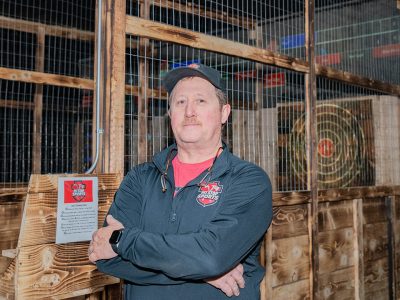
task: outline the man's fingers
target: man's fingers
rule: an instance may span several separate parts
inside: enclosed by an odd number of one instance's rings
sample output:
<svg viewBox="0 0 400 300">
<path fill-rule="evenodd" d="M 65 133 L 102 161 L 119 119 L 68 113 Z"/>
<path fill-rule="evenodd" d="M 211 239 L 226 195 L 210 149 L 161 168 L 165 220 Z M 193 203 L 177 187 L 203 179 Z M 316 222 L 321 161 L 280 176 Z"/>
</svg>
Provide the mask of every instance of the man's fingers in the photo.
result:
<svg viewBox="0 0 400 300">
<path fill-rule="evenodd" d="M 97 259 L 95 252 L 92 251 L 90 252 L 88 258 L 89 256 L 89 261 L 93 263 L 94 264 L 96 263 Z"/>
<path fill-rule="evenodd" d="M 226 282 L 222 284 L 220 288 L 223 293 L 227 296 L 230 297 L 234 295 L 234 292 L 231 286 Z"/>
<path fill-rule="evenodd" d="M 240 269 L 236 269 L 232 271 L 230 275 L 234 280 L 237 285 L 241 288 L 244 288 L 245 286 L 245 281 L 243 277 L 243 274 Z"/>
<path fill-rule="evenodd" d="M 114 218 L 113 217 L 113 216 L 109 214 L 108 216 L 107 214 L 106 220 L 108 225 L 112 225 L 114 223 L 118 221 Z"/>
<path fill-rule="evenodd" d="M 230 271 L 219 277 L 208 279 L 210 280 L 204 280 L 211 285 L 221 290 L 226 296 L 231 297 L 234 295 L 239 297 L 240 292 L 240 288 L 245 288 L 245 281 L 243 276 L 244 270 L 243 265 L 239 264 Z"/>
<path fill-rule="evenodd" d="M 102 235 L 98 233 L 100 232 L 98 231 L 99 232 L 95 232 L 97 233 L 93 235 L 92 240 L 93 243 L 97 243 L 102 239 Z"/>
<path fill-rule="evenodd" d="M 235 268 L 235 270 L 239 271 L 242 275 L 244 272 L 244 268 L 242 264 L 238 264 Z"/>
<path fill-rule="evenodd" d="M 238 296 L 240 293 L 238 284 L 236 280 L 233 276 L 228 276 L 226 282 L 228 284 L 233 295 Z"/>
<path fill-rule="evenodd" d="M 110 226 L 112 226 L 118 229 L 123 228 L 123 226 L 121 222 L 120 222 L 111 215 L 107 215 L 106 220 L 107 224 Z"/>
</svg>

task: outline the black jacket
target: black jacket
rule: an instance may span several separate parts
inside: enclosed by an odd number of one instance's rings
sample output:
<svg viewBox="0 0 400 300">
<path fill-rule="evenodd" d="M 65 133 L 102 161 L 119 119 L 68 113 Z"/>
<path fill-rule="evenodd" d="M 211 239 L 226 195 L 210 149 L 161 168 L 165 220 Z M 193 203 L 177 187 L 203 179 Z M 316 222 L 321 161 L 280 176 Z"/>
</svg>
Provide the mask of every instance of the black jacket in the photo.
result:
<svg viewBox="0 0 400 300">
<path fill-rule="evenodd" d="M 261 240 L 272 219 L 272 198 L 271 185 L 267 174 L 258 166 L 242 160 L 230 153 L 226 147 L 216 160 L 209 175 L 203 180 L 203 184 L 198 186 L 208 171 L 202 173 L 183 188 L 173 197 L 175 187 L 171 163 L 166 174 L 167 192 L 162 192 L 161 177 L 166 168 L 169 152 L 171 160 L 176 153 L 175 145 L 155 155 L 152 163 L 145 163 L 135 167 L 126 175 L 108 212 L 123 224 L 125 229 L 118 247 L 119 256 L 109 260 L 98 261 L 97 265 L 100 271 L 125 279 L 125 299 L 134 300 L 164 300 L 175 299 L 206 300 L 229 299 L 223 292 L 204 282 L 203 279 L 218 276 L 230 270 L 241 262 L 244 266 L 245 287 L 237 299 L 259 299 L 259 286 L 264 274 L 264 270 L 259 263 L 258 259 Z"/>
</svg>

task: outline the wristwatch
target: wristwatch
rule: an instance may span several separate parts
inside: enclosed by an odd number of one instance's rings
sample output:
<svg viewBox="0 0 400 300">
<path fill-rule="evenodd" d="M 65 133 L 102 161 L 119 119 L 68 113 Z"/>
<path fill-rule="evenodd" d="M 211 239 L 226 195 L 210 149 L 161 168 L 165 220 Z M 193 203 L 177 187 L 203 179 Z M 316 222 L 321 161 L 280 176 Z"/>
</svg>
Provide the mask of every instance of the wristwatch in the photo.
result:
<svg viewBox="0 0 400 300">
<path fill-rule="evenodd" d="M 123 229 L 118 229 L 120 230 L 114 230 L 109 240 L 109 242 L 112 248 L 115 253 L 118 253 L 118 245 L 120 240 L 123 233 Z"/>
</svg>

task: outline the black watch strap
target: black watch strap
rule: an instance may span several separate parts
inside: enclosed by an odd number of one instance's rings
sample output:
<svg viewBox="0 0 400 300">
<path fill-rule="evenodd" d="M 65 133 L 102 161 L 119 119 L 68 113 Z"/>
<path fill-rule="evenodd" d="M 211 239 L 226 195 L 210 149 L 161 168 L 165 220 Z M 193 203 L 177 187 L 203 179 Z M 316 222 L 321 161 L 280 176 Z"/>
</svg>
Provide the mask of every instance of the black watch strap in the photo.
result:
<svg viewBox="0 0 400 300">
<path fill-rule="evenodd" d="M 114 230 L 109 240 L 109 242 L 114 252 L 118 254 L 118 245 L 120 241 L 121 237 L 123 233 L 123 229 L 118 229 L 120 230 Z"/>
<path fill-rule="evenodd" d="M 113 251 L 118 254 L 118 244 L 110 244 Z"/>
</svg>

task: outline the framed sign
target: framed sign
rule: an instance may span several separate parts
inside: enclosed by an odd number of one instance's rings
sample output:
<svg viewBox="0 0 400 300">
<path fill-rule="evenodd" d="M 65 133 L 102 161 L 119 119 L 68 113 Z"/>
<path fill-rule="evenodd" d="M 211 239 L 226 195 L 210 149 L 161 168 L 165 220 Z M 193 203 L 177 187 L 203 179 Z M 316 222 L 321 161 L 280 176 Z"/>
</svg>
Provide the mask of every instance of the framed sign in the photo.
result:
<svg viewBox="0 0 400 300">
<path fill-rule="evenodd" d="M 98 177 L 58 177 L 58 196 L 57 215 L 56 238 L 56 244 L 91 240 L 92 233 L 98 229 Z"/>
</svg>

